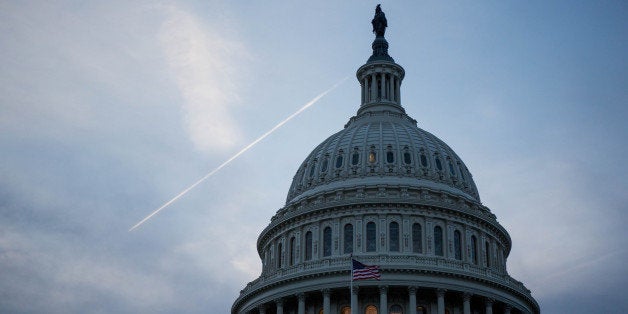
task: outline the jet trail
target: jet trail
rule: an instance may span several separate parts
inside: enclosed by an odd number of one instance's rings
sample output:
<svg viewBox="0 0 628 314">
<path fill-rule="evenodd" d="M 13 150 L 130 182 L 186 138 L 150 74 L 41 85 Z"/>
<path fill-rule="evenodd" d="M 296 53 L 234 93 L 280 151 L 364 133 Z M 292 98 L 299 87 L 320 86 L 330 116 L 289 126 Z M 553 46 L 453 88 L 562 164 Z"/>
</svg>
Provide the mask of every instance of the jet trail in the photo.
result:
<svg viewBox="0 0 628 314">
<path fill-rule="evenodd" d="M 234 160 L 247 151 L 259 142 L 271 134 L 292 119 L 314 104 L 323 97 L 344 82 L 349 77 L 345 77 L 337 83 L 308 102 L 298 110 L 276 125 L 268 131 L 249 144 L 227 160 L 184 190 L 167 202 L 129 229 L 130 232 L 137 228 L 145 222 L 186 194 L 191 190 Z"/>
</svg>

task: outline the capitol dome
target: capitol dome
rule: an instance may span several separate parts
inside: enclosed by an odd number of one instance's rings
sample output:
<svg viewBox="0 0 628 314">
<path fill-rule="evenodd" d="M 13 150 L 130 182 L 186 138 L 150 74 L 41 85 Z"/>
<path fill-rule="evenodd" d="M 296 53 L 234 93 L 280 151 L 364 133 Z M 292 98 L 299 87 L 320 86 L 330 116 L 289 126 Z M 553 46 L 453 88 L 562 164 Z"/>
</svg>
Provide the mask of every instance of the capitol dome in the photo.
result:
<svg viewBox="0 0 628 314">
<path fill-rule="evenodd" d="M 257 249 L 262 262 L 262 274 L 242 290 L 232 307 L 232 313 L 271 314 L 339 313 L 344 314 L 403 314 L 540 313 L 539 306 L 523 284 L 508 275 L 506 263 L 512 245 L 510 236 L 487 207 L 481 203 L 478 191 L 467 166 L 448 145 L 432 134 L 417 127 L 416 121 L 407 115 L 401 103 L 401 85 L 406 72 L 388 53 L 388 43 L 384 37 L 387 21 L 378 4 L 372 24 L 376 37 L 372 45 L 373 53 L 365 64 L 358 69 L 356 75 L 361 88 L 359 109 L 342 130 L 332 135 L 316 147 L 299 166 L 288 192 L 285 206 L 277 211 L 258 238 Z M 355 281 L 354 265 L 371 266 L 378 271 L 373 279 Z"/>
</svg>

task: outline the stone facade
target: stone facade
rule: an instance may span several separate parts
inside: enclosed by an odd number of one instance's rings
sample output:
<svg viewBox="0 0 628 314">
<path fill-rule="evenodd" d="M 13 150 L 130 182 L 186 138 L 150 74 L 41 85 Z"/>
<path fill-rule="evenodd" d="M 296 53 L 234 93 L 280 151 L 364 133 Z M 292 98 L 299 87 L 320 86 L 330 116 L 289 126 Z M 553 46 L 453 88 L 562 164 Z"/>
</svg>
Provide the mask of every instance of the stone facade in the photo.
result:
<svg viewBox="0 0 628 314">
<path fill-rule="evenodd" d="M 433 135 L 417 127 L 416 121 L 407 115 L 401 104 L 400 86 L 406 72 L 387 55 L 388 44 L 382 36 L 373 43 L 373 56 L 356 73 L 361 86 L 361 106 L 342 131 L 333 135 L 315 148 L 302 164 L 294 177 L 286 202 L 259 236 L 257 248 L 263 263 L 262 275 L 244 288 L 232 307 L 232 313 L 299 313 L 351 313 L 383 314 L 506 313 L 540 313 L 539 306 L 524 285 L 507 274 L 506 263 L 511 247 L 511 238 L 488 208 L 481 204 L 477 188 L 467 167 L 449 146 Z M 351 283 L 351 257 L 365 264 L 379 265 L 382 270 L 381 280 L 364 280 Z"/>
</svg>

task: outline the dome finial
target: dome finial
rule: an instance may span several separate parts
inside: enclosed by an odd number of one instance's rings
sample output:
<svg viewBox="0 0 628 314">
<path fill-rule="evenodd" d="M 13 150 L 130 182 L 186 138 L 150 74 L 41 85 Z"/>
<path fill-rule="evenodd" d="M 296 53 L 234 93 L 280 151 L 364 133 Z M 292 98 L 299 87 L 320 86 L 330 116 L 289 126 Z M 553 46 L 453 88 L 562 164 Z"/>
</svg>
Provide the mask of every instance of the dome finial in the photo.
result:
<svg viewBox="0 0 628 314">
<path fill-rule="evenodd" d="M 376 7 L 375 11 L 375 15 L 373 19 L 372 18 L 373 31 L 376 35 L 376 37 L 384 37 L 385 32 L 387 25 L 387 21 L 384 13 L 381 9 L 381 7 L 379 3 Z"/>
</svg>

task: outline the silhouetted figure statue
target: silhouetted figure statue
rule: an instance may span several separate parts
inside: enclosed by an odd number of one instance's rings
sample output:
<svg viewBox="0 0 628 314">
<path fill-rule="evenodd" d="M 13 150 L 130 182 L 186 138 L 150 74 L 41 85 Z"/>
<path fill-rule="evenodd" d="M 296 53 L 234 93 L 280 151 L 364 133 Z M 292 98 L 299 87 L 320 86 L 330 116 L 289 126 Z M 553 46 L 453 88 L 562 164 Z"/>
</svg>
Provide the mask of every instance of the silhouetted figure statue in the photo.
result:
<svg viewBox="0 0 628 314">
<path fill-rule="evenodd" d="M 373 31 L 376 35 L 376 37 L 382 37 L 384 36 L 387 25 L 387 21 L 384 13 L 381 9 L 380 5 L 379 3 L 376 7 L 375 11 L 375 15 L 372 21 L 373 29 Z"/>
</svg>

